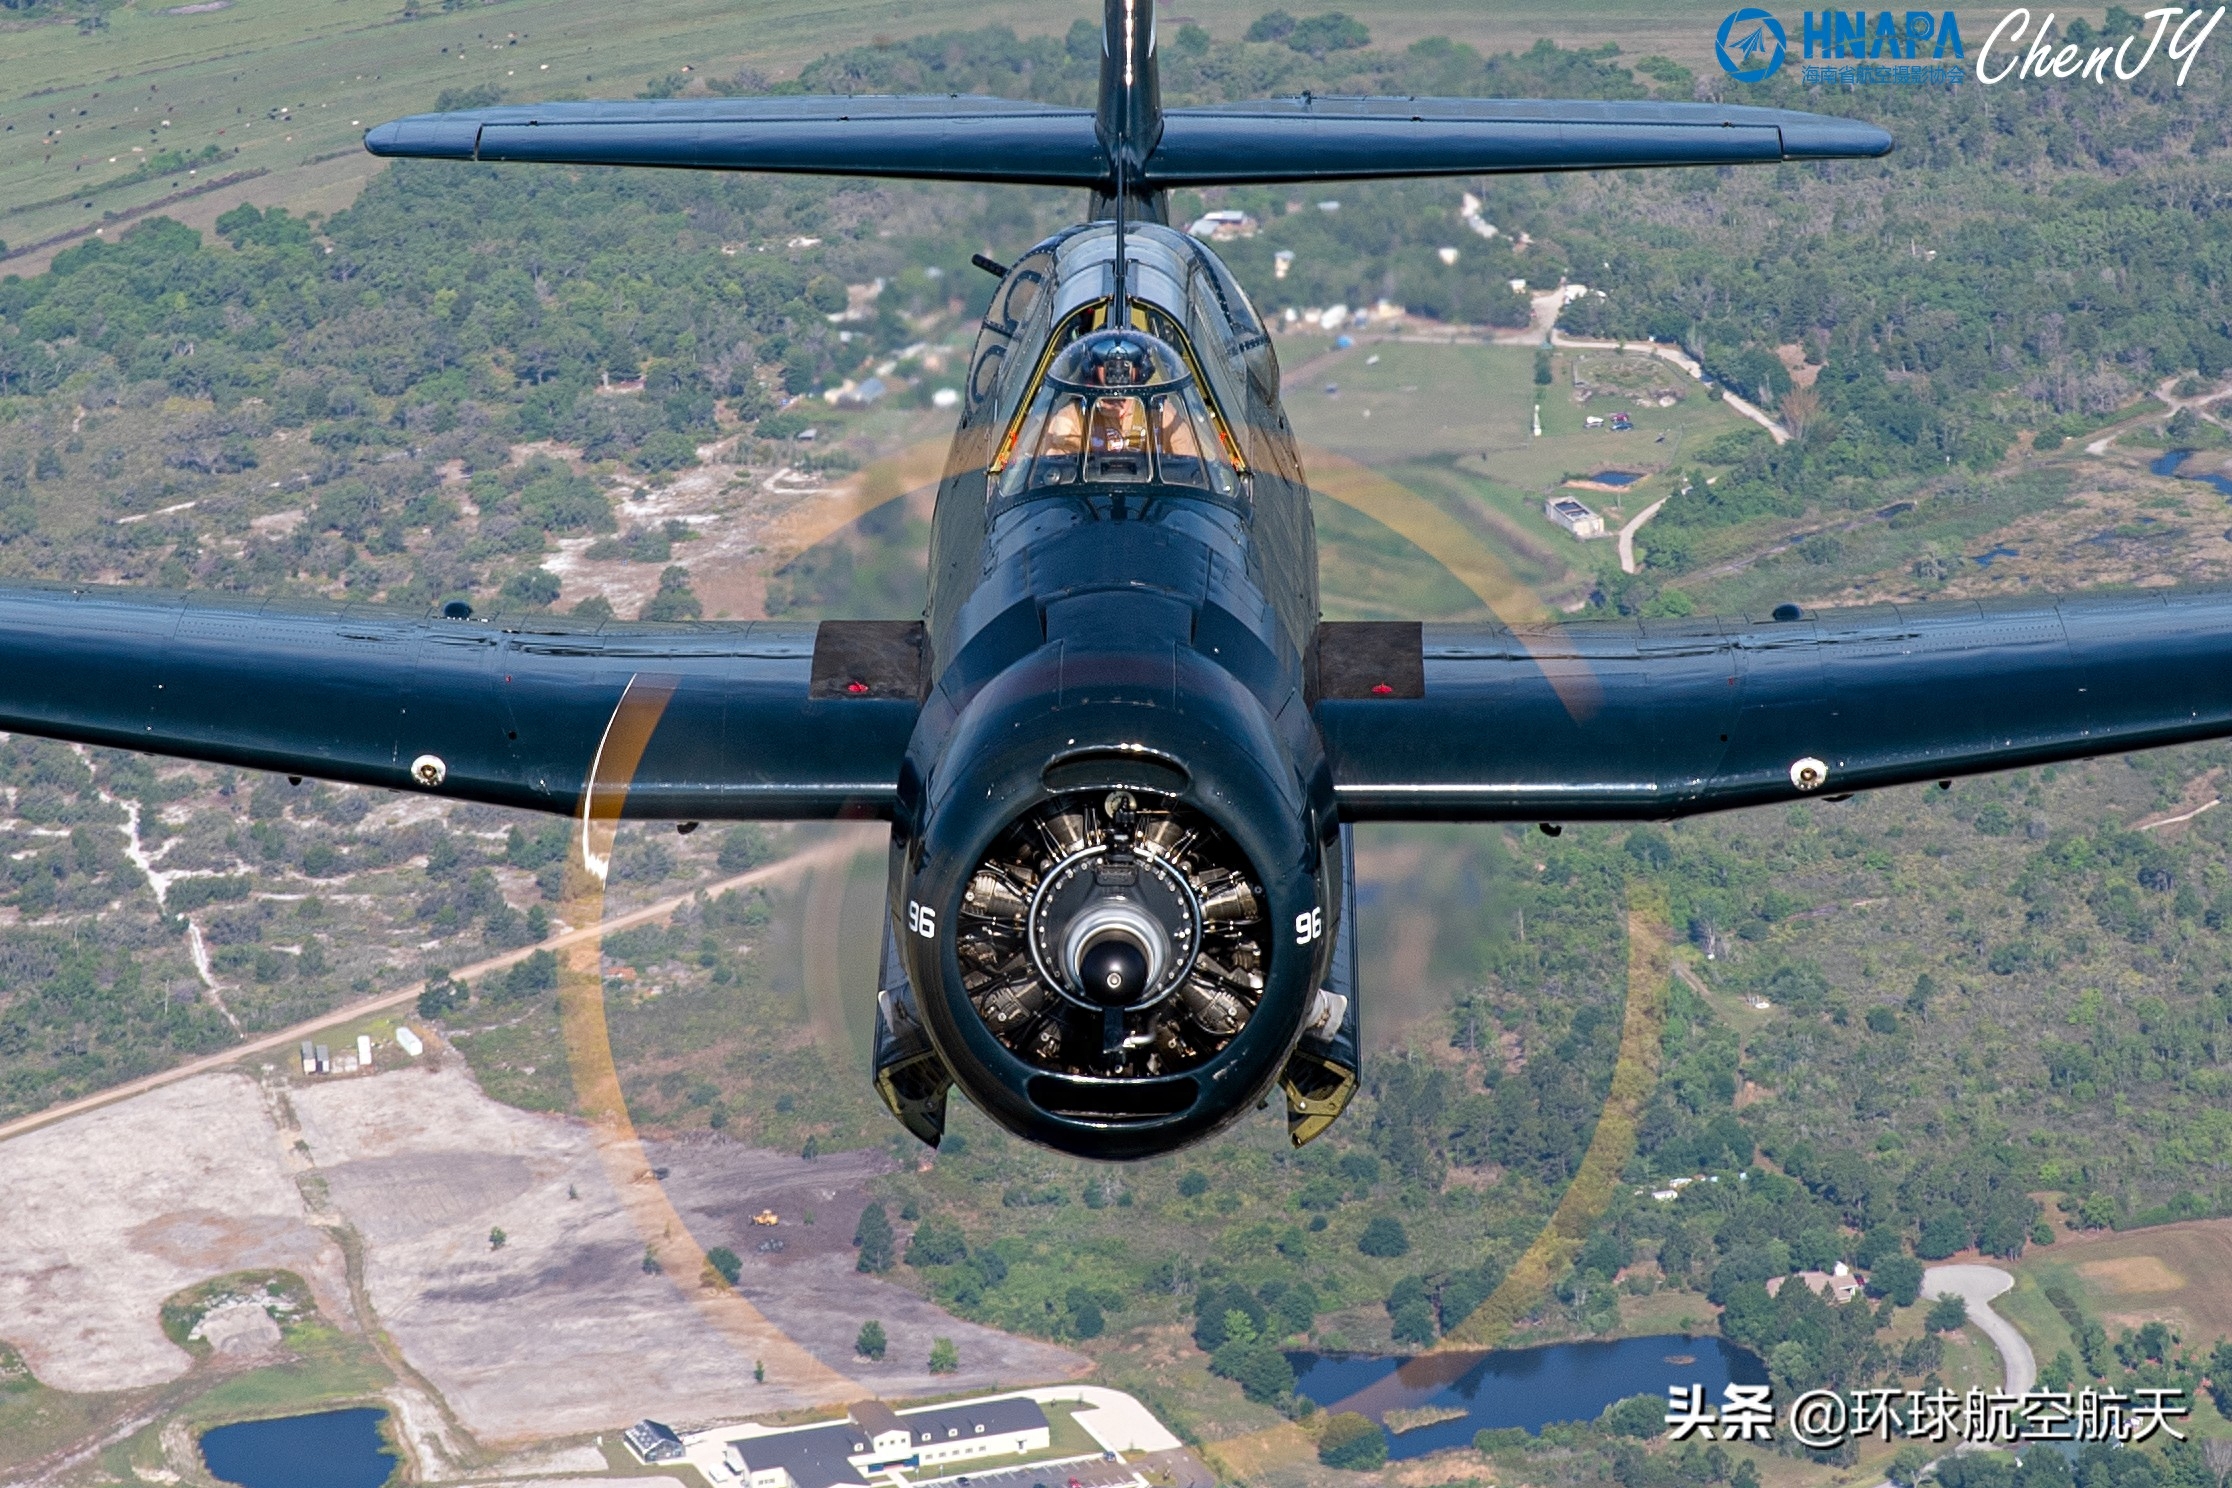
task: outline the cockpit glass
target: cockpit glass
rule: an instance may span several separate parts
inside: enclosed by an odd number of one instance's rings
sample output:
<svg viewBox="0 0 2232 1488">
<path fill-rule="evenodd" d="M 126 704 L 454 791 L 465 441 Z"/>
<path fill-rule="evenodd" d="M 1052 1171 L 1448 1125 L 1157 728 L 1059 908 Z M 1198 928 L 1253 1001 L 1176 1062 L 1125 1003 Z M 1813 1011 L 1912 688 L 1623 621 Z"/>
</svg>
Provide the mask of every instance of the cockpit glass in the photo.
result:
<svg viewBox="0 0 2232 1488">
<path fill-rule="evenodd" d="M 1070 343 L 1053 359 L 1031 399 L 998 482 L 1001 497 L 1082 483 L 1133 484 L 1153 481 L 1234 495 L 1239 487 L 1224 441 L 1184 360 L 1164 341 L 1135 331 L 1097 332 Z"/>
<path fill-rule="evenodd" d="M 1101 397 L 1094 402 L 1085 475 L 1088 481 L 1129 483 L 1147 481 L 1152 477 L 1148 446 L 1148 422 L 1144 401 L 1136 397 Z"/>
</svg>

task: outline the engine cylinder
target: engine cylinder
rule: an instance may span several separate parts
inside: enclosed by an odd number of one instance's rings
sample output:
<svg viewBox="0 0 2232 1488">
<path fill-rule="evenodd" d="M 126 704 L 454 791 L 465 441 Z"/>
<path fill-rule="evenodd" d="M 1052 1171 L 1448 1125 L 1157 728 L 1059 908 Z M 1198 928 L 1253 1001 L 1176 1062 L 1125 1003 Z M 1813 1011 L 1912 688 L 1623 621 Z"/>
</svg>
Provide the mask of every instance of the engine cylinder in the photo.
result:
<svg viewBox="0 0 2232 1488">
<path fill-rule="evenodd" d="M 1017 665 L 978 694 L 919 778 L 927 782 L 900 870 L 901 951 L 929 1039 L 969 1099 L 1017 1135 L 1079 1155 L 1130 1159 L 1172 1150 L 1230 1121 L 1263 1097 L 1295 1045 L 1324 971 L 1331 872 L 1315 825 L 1324 818 L 1255 698 L 1185 646 L 1148 654 L 1052 648 Z"/>
</svg>

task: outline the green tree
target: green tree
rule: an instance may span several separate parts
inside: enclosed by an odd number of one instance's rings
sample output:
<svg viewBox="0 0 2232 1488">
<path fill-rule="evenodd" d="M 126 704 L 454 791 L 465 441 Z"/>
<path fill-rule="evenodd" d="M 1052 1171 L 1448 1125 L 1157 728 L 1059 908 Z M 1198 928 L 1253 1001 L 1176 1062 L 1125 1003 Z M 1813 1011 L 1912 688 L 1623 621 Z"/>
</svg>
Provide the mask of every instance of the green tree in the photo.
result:
<svg viewBox="0 0 2232 1488">
<path fill-rule="evenodd" d="M 879 1320 L 870 1320 L 863 1323 L 856 1337 L 854 1348 L 857 1356 L 879 1361 L 885 1357 L 888 1346 L 886 1331 Z"/>
<path fill-rule="evenodd" d="M 1650 1395 L 1635 1395 L 1616 1402 L 1606 1408 L 1599 1418 L 1605 1427 L 1616 1434 L 1641 1439 L 1648 1439 L 1659 1435 L 1665 1430 L 1666 1404 L 1663 1398 Z"/>
<path fill-rule="evenodd" d="M 492 1227 L 489 1233 L 488 1242 L 491 1250 L 501 1250 L 508 1242 L 508 1234 L 500 1227 Z"/>
<path fill-rule="evenodd" d="M 1196 1198 L 1207 1192 L 1209 1181 L 1206 1175 L 1198 1169 L 1189 1168 L 1180 1176 L 1177 1186 L 1178 1193 L 1184 1198 Z"/>
<path fill-rule="evenodd" d="M 1868 1278 L 1868 1289 L 1876 1295 L 1887 1298 L 1898 1307 L 1912 1306 L 1918 1300 L 1923 1271 L 1920 1260 L 1902 1254 L 1884 1256 L 1872 1269 Z"/>
<path fill-rule="evenodd" d="M 771 850 L 766 829 L 758 824 L 744 823 L 731 828 L 724 834 L 718 858 L 719 867 L 725 873 L 734 874 L 741 873 L 767 860 Z"/>
<path fill-rule="evenodd" d="M 1105 1329 L 1105 1319 L 1097 1299 L 1091 1291 L 1083 1287 L 1072 1287 L 1066 1299 L 1068 1330 L 1073 1337 L 1081 1340 L 1099 1337 Z"/>
<path fill-rule="evenodd" d="M 720 1246 L 706 1252 L 706 1264 L 723 1282 L 732 1287 L 738 1284 L 741 1273 L 741 1259 L 731 1248 Z"/>
<path fill-rule="evenodd" d="M 1960 1330 L 1968 1321 L 1967 1305 L 1964 1298 L 1956 1294 L 1948 1294 L 1935 1301 L 1925 1315 L 1925 1326 L 1929 1331 L 1937 1333 L 1951 1333 Z"/>
<path fill-rule="evenodd" d="M 959 1264 L 968 1258 L 966 1239 L 958 1223 L 946 1216 L 932 1215 L 920 1221 L 904 1256 L 910 1266 Z"/>
<path fill-rule="evenodd" d="M 1358 1413 L 1344 1412 L 1332 1416 L 1321 1430 L 1318 1445 L 1319 1460 L 1326 1466 L 1356 1471 L 1373 1471 L 1385 1465 L 1388 1455 L 1386 1433 L 1379 1424 Z"/>
<path fill-rule="evenodd" d="M 559 598 L 561 586 L 556 576 L 539 567 L 522 571 L 506 581 L 502 587 L 502 593 L 505 598 L 533 608 L 546 608 Z"/>
<path fill-rule="evenodd" d="M 856 1267 L 859 1272 L 875 1274 L 890 1270 L 894 1262 L 894 1234 L 882 1204 L 873 1202 L 864 1209 L 852 1241 L 859 1250 Z"/>
<path fill-rule="evenodd" d="M 1400 1221 L 1390 1216 L 1376 1216 L 1366 1225 L 1357 1242 L 1358 1250 L 1368 1256 L 1379 1258 L 1395 1258 L 1407 1254 L 1410 1249 L 1410 1242 L 1405 1228 Z"/>
<path fill-rule="evenodd" d="M 674 622 L 700 619 L 703 612 L 701 602 L 690 587 L 688 570 L 679 564 L 667 566 L 662 572 L 657 593 L 642 608 L 638 619 L 654 622 Z"/>
<path fill-rule="evenodd" d="M 929 1372 L 933 1374 L 952 1374 L 958 1372 L 960 1363 L 957 1347 L 950 1338 L 940 1337 L 935 1339 L 929 1356 L 928 1365 Z"/>
<path fill-rule="evenodd" d="M 1261 1404 L 1276 1404 L 1292 1394 L 1295 1383 L 1294 1372 L 1284 1353 L 1272 1341 L 1260 1339 L 1248 1344 L 1229 1344 L 1212 1361 L 1223 1359 L 1226 1366 L 1219 1370 L 1240 1384 L 1247 1397 Z"/>
<path fill-rule="evenodd" d="M 454 980 L 447 971 L 435 971 L 428 974 L 425 986 L 417 1000 L 416 1007 L 419 1017 L 426 1020 L 439 1019 L 465 1006 L 470 998 L 469 988 L 462 982 Z"/>
</svg>

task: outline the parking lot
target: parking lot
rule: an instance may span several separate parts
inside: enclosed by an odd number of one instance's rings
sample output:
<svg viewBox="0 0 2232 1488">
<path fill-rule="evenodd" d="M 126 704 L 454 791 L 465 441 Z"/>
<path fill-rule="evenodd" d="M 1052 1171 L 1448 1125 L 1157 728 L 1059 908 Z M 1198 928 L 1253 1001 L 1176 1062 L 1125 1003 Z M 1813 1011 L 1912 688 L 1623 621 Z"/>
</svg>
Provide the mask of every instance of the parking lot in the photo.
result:
<svg viewBox="0 0 2232 1488">
<path fill-rule="evenodd" d="M 932 1479 L 912 1479 L 913 1488 L 1069 1488 L 1073 1483 L 1079 1488 L 1146 1488 L 1146 1479 L 1128 1464 L 1093 1457 L 1042 1462 L 1011 1468 Z"/>
</svg>

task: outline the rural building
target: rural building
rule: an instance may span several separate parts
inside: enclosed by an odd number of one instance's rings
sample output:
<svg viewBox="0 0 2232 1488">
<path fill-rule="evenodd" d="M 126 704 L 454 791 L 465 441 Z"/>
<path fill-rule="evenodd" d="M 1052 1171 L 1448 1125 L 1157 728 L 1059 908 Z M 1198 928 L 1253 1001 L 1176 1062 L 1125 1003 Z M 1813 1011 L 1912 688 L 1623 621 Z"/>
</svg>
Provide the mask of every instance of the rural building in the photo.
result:
<svg viewBox="0 0 2232 1488">
<path fill-rule="evenodd" d="M 897 1413 L 878 1401 L 855 1403 L 846 1422 L 734 1438 L 724 1443 L 723 1464 L 749 1488 L 865 1488 L 874 1476 L 894 1467 L 927 1468 L 954 1462 L 1044 1451 L 1051 1445 L 1051 1428 L 1038 1403 L 1023 1397 L 999 1397 Z"/>
<path fill-rule="evenodd" d="M 397 1045 L 409 1056 L 417 1059 L 424 1051 L 424 1043 L 415 1032 L 406 1026 L 398 1025 L 395 1034 Z"/>
<path fill-rule="evenodd" d="M 1258 232 L 1258 221 L 1247 212 L 1226 209 L 1209 212 L 1191 224 L 1187 231 L 1194 237 L 1218 241 L 1224 241 L 1252 237 Z"/>
<path fill-rule="evenodd" d="M 665 1424 L 646 1418 L 626 1430 L 622 1439 L 638 1459 L 647 1465 L 680 1460 L 685 1456 L 685 1448 L 678 1435 Z"/>
<path fill-rule="evenodd" d="M 1816 1294 L 1838 1305 L 1848 1303 L 1861 1292 L 1862 1284 L 1845 1263 L 1838 1262 L 1834 1274 L 1810 1269 L 1797 1272 L 1795 1278 Z M 1766 1289 L 1770 1297 L 1777 1295 L 1789 1277 L 1777 1277 L 1766 1282 Z"/>
<path fill-rule="evenodd" d="M 1551 520 L 1582 539 L 1602 537 L 1606 531 L 1602 517 L 1579 501 L 1570 497 L 1554 497 L 1545 503 L 1545 514 Z"/>
</svg>

